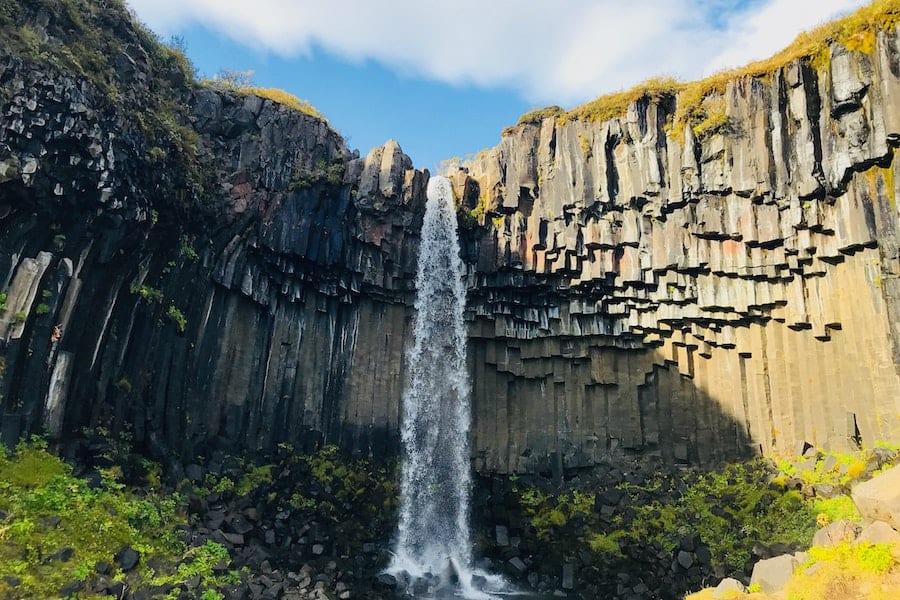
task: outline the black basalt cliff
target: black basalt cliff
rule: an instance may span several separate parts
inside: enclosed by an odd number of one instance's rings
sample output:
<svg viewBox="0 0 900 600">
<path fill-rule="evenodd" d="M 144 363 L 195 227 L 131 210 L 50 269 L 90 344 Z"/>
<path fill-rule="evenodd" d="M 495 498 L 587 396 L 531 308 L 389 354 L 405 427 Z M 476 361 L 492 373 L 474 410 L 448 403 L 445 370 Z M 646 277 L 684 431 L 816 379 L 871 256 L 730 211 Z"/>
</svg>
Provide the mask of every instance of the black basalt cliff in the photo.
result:
<svg viewBox="0 0 900 600">
<path fill-rule="evenodd" d="M 824 65 L 797 58 L 764 77 L 737 77 L 715 96 L 729 124 L 700 136 L 670 127 L 680 96 L 637 99 L 618 117 L 600 121 L 548 118 L 507 130 L 500 144 L 452 173 L 462 205 L 473 394 L 473 460 L 484 471 L 530 471 L 582 466 L 625 452 L 700 465 L 755 452 L 785 452 L 804 442 L 835 447 L 900 437 L 900 287 L 897 245 L 900 124 L 900 33 L 890 28 L 876 32 L 872 49 L 850 50 L 835 42 Z M 244 451 L 269 450 L 282 441 L 307 448 L 330 442 L 355 453 L 379 456 L 396 451 L 418 242 L 427 178 L 392 140 L 360 158 L 323 119 L 250 93 L 197 85 L 179 57 L 134 23 L 117 2 L 59 2 L 1 3 L 0 114 L 0 384 L 3 441 L 41 430 L 59 438 L 95 426 L 132 431 L 135 441 L 157 455 L 192 457 L 211 445 Z"/>
</svg>

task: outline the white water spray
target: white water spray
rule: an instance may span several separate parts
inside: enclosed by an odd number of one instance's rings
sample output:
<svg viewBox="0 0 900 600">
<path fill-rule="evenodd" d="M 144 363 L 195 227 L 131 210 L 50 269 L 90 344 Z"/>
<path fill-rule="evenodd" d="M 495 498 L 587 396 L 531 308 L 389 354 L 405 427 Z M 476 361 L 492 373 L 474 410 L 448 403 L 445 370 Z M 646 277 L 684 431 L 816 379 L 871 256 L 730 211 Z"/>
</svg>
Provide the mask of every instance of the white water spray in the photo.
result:
<svg viewBox="0 0 900 600">
<path fill-rule="evenodd" d="M 500 578 L 473 572 L 469 519 L 469 499 L 471 484 L 469 457 L 470 389 L 466 368 L 466 333 L 463 318 L 465 292 L 451 182 L 443 177 L 432 177 L 428 182 L 426 210 L 422 229 L 416 286 L 414 342 L 407 356 L 410 378 L 403 400 L 404 409 L 402 435 L 405 457 L 402 474 L 398 540 L 394 559 L 388 571 L 397 574 L 405 572 L 414 580 L 426 580 L 444 588 L 456 575 L 459 587 L 456 593 L 468 598 L 491 598 L 473 587 L 473 574 L 485 590 L 501 591 L 505 586 Z"/>
</svg>

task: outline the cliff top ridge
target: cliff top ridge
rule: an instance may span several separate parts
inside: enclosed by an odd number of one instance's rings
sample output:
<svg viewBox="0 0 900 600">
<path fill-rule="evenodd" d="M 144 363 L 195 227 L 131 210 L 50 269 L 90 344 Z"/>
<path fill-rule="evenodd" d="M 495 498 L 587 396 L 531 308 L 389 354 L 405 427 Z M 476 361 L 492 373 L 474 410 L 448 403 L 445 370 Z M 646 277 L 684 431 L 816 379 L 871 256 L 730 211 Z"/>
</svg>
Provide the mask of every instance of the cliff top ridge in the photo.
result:
<svg viewBox="0 0 900 600">
<path fill-rule="evenodd" d="M 724 107 L 715 102 L 709 102 L 708 98 L 723 95 L 728 82 L 743 77 L 766 77 L 795 60 L 805 61 L 818 70 L 824 68 L 830 59 L 829 50 L 832 44 L 840 44 L 852 51 L 870 53 L 874 51 L 877 32 L 894 27 L 900 19 L 900 0 L 875 0 L 869 4 L 842 18 L 828 22 L 811 31 L 801 33 L 791 44 L 770 58 L 753 62 L 742 67 L 722 71 L 705 78 L 691 82 L 681 82 L 669 77 L 657 77 L 640 83 L 630 89 L 604 95 L 569 110 L 553 105 L 523 114 L 515 125 L 504 130 L 504 136 L 522 125 L 540 124 L 546 118 L 554 117 L 561 123 L 574 120 L 591 121 L 605 121 L 625 114 L 628 105 L 641 100 L 659 101 L 664 98 L 676 99 L 677 104 L 670 130 L 679 138 L 688 125 L 698 137 L 714 132 L 725 125 Z"/>
</svg>

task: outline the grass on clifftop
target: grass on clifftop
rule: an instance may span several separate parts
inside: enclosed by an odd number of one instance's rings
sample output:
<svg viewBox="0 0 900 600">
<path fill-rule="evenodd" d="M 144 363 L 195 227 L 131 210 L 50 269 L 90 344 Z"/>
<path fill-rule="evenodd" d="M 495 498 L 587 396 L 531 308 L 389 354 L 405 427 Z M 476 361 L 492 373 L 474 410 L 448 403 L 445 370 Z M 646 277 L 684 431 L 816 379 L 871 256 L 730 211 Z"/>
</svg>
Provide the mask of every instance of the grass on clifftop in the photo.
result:
<svg viewBox="0 0 900 600">
<path fill-rule="evenodd" d="M 255 86 L 252 81 L 253 70 L 243 72 L 223 70 L 215 78 L 202 80 L 201 84 L 225 91 L 235 93 L 242 96 L 255 95 L 272 101 L 327 123 L 325 116 L 309 102 L 279 88 L 268 88 Z"/>
<path fill-rule="evenodd" d="M 705 99 L 724 94 L 727 82 L 743 77 L 766 77 L 797 59 L 804 59 L 816 69 L 823 69 L 829 61 L 829 48 L 832 43 L 841 44 L 851 50 L 869 53 L 874 51 L 877 32 L 895 27 L 900 19 L 900 0 L 874 0 L 872 3 L 843 18 L 825 24 L 811 31 L 802 33 L 787 47 L 768 59 L 751 63 L 743 67 L 720 72 L 704 79 L 684 84 L 670 78 L 657 78 L 646 81 L 630 89 L 602 96 L 566 112 L 555 106 L 528 112 L 520 118 L 518 124 L 539 124 L 544 118 L 555 117 L 559 123 L 575 120 L 600 122 L 623 115 L 630 103 L 643 99 L 657 101 L 661 98 L 677 96 L 677 105 L 672 126 L 672 134 L 679 140 L 683 134 L 685 125 L 690 125 L 698 136 L 721 130 L 724 125 L 724 106 L 709 106 Z"/>
</svg>

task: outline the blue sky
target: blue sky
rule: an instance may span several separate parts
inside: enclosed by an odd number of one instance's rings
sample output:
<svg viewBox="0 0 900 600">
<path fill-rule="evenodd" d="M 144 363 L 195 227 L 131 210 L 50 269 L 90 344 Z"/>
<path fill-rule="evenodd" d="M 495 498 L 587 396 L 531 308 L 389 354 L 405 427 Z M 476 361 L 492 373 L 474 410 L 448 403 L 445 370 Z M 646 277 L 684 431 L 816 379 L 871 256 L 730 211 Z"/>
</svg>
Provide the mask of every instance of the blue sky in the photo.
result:
<svg viewBox="0 0 900 600">
<path fill-rule="evenodd" d="M 627 88 L 653 76 L 666 75 L 688 80 L 768 56 L 789 43 L 798 33 L 866 3 L 861 0 L 515 0 L 456 0 L 452 3 L 429 0 L 394 0 L 386 4 L 363 0 L 196 0 L 127 0 L 138 17 L 166 40 L 174 34 L 184 40 L 186 51 L 201 76 L 213 76 L 221 70 L 253 71 L 255 85 L 282 88 L 314 104 L 361 154 L 393 137 L 419 168 L 434 168 L 444 159 L 474 153 L 499 141 L 500 131 L 530 109 L 555 103 L 568 108 L 603 94 Z"/>
</svg>

